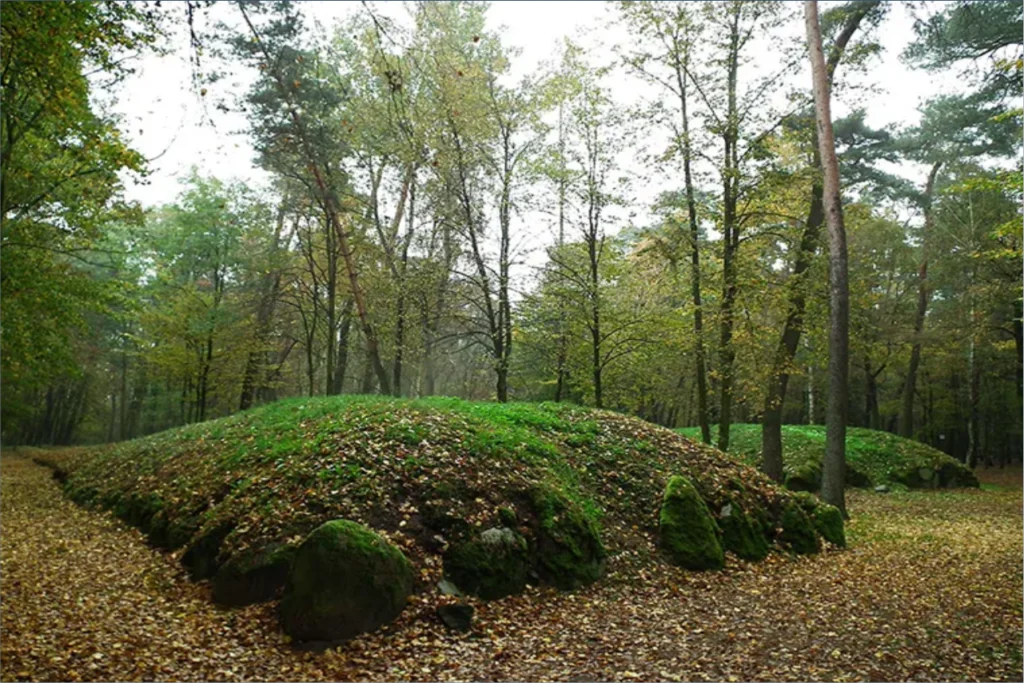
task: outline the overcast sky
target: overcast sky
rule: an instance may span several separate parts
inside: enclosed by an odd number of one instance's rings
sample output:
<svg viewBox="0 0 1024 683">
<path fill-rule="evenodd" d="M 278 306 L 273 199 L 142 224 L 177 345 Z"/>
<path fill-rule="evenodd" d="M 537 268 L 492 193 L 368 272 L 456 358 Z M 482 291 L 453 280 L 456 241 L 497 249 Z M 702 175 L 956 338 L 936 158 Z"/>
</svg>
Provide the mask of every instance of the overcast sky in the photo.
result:
<svg viewBox="0 0 1024 683">
<path fill-rule="evenodd" d="M 150 206 L 172 201 L 180 189 L 179 181 L 194 164 L 204 173 L 257 185 L 264 183 L 267 176 L 253 166 L 253 151 L 244 134 L 245 123 L 240 115 L 220 112 L 212 104 L 232 97 L 232 79 L 213 86 L 205 99 L 191 86 L 193 70 L 189 63 L 187 26 L 183 20 L 173 21 L 170 53 L 162 57 L 148 56 L 138 61 L 136 74 L 118 88 L 112 110 L 120 115 L 133 145 L 152 161 L 152 173 L 145 184 L 128 183 L 128 197 Z M 554 56 L 557 47 L 564 36 L 576 38 L 585 46 L 603 45 L 597 55 L 612 60 L 610 46 L 628 41 L 626 34 L 613 22 L 614 12 L 605 2 L 492 2 L 489 24 L 500 31 L 504 44 L 522 49 L 513 66 L 522 75 Z M 941 92 L 957 88 L 955 79 L 907 69 L 898 56 L 913 35 L 913 20 L 905 6 L 897 2 L 877 34 L 883 50 L 866 76 L 843 73 L 846 82 L 875 85 L 875 91 L 854 90 L 834 105 L 834 115 L 848 113 L 852 100 L 869 111 L 868 123 L 874 126 L 915 123 L 920 103 Z M 328 27 L 347 13 L 365 11 L 359 2 L 304 2 L 303 12 Z M 609 82 L 617 101 L 633 105 L 646 91 L 636 79 L 620 74 Z M 778 54 L 763 46 L 755 46 L 755 68 L 769 68 L 779 62 Z M 401 2 L 376 3 L 375 10 L 395 17 L 405 12 Z M 227 16 L 238 11 L 233 6 L 214 6 L 213 16 Z M 791 29 L 798 36 L 803 28 L 798 10 Z M 646 201 L 657 188 L 648 184 L 638 201 Z M 810 80 L 807 69 L 793 78 Z M 918 170 L 908 167 L 903 171 L 912 177 Z"/>
</svg>

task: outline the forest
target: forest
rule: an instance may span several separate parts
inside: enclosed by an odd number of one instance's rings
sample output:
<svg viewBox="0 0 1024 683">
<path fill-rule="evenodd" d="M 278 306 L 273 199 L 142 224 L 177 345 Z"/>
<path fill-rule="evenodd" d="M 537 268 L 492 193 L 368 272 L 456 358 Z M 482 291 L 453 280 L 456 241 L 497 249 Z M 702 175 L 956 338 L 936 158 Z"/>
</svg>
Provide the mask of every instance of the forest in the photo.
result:
<svg viewBox="0 0 1024 683">
<path fill-rule="evenodd" d="M 243 110 L 259 165 L 273 180 L 259 191 L 240 181 L 192 173 L 165 204 L 144 209 L 123 200 L 125 171 L 145 173 L 145 163 L 90 100 L 90 69 L 116 82 L 125 50 L 160 49 L 161 21 L 184 21 L 131 5 L 69 4 L 53 21 L 84 36 L 81 47 L 56 52 L 64 34 L 40 36 L 42 6 L 14 3 L 4 17 L 3 433 L 6 444 L 67 444 L 120 440 L 228 414 L 286 396 L 351 393 L 571 402 L 625 412 L 668 426 L 718 426 L 716 443 L 727 450 L 730 422 L 823 423 L 827 396 L 828 279 L 813 107 L 805 82 L 781 99 L 776 88 L 807 59 L 790 55 L 768 68 L 750 63 L 753 40 L 801 20 L 795 4 L 745 3 L 624 4 L 614 9 L 630 40 L 615 53 L 589 54 L 567 39 L 551 62 L 517 82 L 508 77 L 516 52 L 487 24 L 485 4 L 416 4 L 401 24 L 363 10 L 320 37 L 304 32 L 298 5 L 243 5 L 245 24 L 201 33 L 203 5 L 189 6 L 201 97 L 222 93 L 218 60 L 255 71 L 251 86 L 220 106 Z M 1021 458 L 1020 7 L 1000 2 L 950 6 L 921 19 L 902 56 L 917 69 L 964 75 L 969 88 L 924 102 L 917 124 L 900 130 L 872 130 L 859 109 L 835 122 L 850 257 L 850 423 L 914 437 L 970 462 Z M 880 2 L 838 6 L 822 14 L 828 59 L 839 98 L 847 73 L 871 69 L 874 33 L 898 7 Z M 610 90 L 626 77 L 652 85 L 649 101 L 621 104 Z M 656 176 L 668 187 L 640 211 L 637 196 Z"/>
<path fill-rule="evenodd" d="M 57 679 L 564 679 L 574 674 L 531 658 L 552 640 L 504 642 L 504 629 L 531 621 L 534 584 L 575 591 L 602 578 L 610 587 L 546 598 L 545 634 L 586 612 L 599 623 L 611 614 L 671 611 L 678 590 L 708 593 L 684 618 L 718 625 L 729 646 L 694 640 L 693 656 L 678 658 L 678 628 L 621 639 L 648 653 L 625 662 L 586 621 L 552 653 L 592 652 L 586 680 L 1014 679 L 1020 675 L 1020 481 L 1024 436 L 1024 355 L 1022 127 L 1024 120 L 1024 8 L 1018 0 L 791 2 L 760 0 L 581 3 L 589 26 L 571 26 L 572 3 L 523 3 L 514 31 L 498 22 L 518 3 L 218 1 L 13 1 L 0 9 L 0 434 L 5 452 L 5 574 L 49 561 L 39 576 L 106 576 L 113 587 L 137 570 L 113 569 L 53 531 L 65 515 L 146 569 L 145 580 L 224 632 L 246 633 L 205 604 L 260 605 L 286 591 L 280 619 L 288 640 L 275 641 L 277 612 L 254 606 L 243 658 L 185 660 L 185 648 L 144 660 L 28 640 L 27 578 L 3 583 L 4 680 Z M 351 631 L 305 620 L 293 552 L 330 535 L 380 547 L 403 593 L 384 618 Z M 803 595 L 830 595 L 847 576 L 869 605 L 883 572 L 909 596 L 895 629 L 914 634 L 936 603 L 980 617 L 970 629 L 953 616 L 904 641 L 827 612 L 842 601 L 802 608 L 802 623 L 839 640 L 799 635 L 792 663 L 771 643 L 788 642 L 770 623 Z M 147 91 L 199 113 L 157 130 L 126 115 Z M 354 640 L 344 659 L 298 659 L 285 642 L 340 642 L 393 620 L 403 629 Z M 459 667 L 424 614 L 459 632 L 477 607 L 490 641 L 461 640 Z M 93 508 L 106 508 L 169 555 L 157 555 L 95 521 Z M 501 545 L 501 576 L 479 576 L 473 557 Z M 656 556 L 688 570 L 721 570 L 720 579 L 646 569 Z M 213 139 L 240 150 L 230 163 L 194 142 Z M 961 580 L 940 584 L 946 556 L 964 563 Z M 523 47 L 530 23 L 559 40 Z M 758 622 L 724 622 L 718 603 Z M 165 640 L 206 648 L 194 633 Z M 673 663 L 640 666 L 672 650 Z M 758 576 L 779 588 L 763 599 Z"/>
</svg>

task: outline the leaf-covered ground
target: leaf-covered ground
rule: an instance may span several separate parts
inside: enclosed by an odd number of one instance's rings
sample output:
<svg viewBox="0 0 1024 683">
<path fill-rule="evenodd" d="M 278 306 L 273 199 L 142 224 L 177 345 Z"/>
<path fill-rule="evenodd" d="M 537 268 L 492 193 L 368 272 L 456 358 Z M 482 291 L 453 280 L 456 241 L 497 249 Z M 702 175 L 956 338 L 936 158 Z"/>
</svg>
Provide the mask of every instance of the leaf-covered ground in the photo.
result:
<svg viewBox="0 0 1024 683">
<path fill-rule="evenodd" d="M 924 443 L 882 431 L 852 427 L 847 429 L 846 450 L 848 484 L 863 487 L 883 484 L 898 488 L 927 488 L 976 486 L 977 482 L 969 469 L 949 455 Z M 782 425 L 784 453 L 784 474 L 787 487 L 797 490 L 820 490 L 826 435 L 826 428 L 822 425 Z M 730 429 L 729 453 L 751 465 L 758 466 L 761 458 L 762 430 L 759 424 L 733 424 Z M 675 430 L 691 439 L 700 440 L 700 429 L 691 427 Z M 930 478 L 922 479 L 922 472 Z"/>
<path fill-rule="evenodd" d="M 0 678 L 7 680 L 354 680 L 367 679 L 498 680 L 1021 680 L 1022 524 L 1019 468 L 977 491 L 884 493 L 851 492 L 850 550 L 794 559 L 776 553 L 761 564 L 732 563 L 723 573 L 689 573 L 659 563 L 570 594 L 532 588 L 523 595 L 492 603 L 478 603 L 473 633 L 450 635 L 433 615 L 435 597 L 419 596 L 393 625 L 325 653 L 299 652 L 283 641 L 270 604 L 229 611 L 210 604 L 207 585 L 189 583 L 176 557 L 148 548 L 140 533 L 105 514 L 79 508 L 64 498 L 49 471 L 14 453 L 2 457 L 0 512 Z"/>
</svg>

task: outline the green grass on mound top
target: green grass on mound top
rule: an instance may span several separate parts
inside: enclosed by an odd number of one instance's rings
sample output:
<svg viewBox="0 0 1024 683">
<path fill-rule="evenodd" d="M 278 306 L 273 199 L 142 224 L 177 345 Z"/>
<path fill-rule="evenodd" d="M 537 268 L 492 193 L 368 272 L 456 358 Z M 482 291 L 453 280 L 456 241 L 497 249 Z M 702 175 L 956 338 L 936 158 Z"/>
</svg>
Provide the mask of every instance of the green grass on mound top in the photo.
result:
<svg viewBox="0 0 1024 683">
<path fill-rule="evenodd" d="M 671 475 L 687 476 L 714 513 L 736 504 L 765 520 L 768 534 L 791 496 L 754 469 L 718 451 L 636 418 L 560 404 L 489 403 L 443 398 L 412 400 L 357 396 L 288 399 L 226 418 L 179 428 L 124 443 L 52 452 L 41 458 L 56 469 L 70 495 L 80 503 L 108 508 L 145 531 L 156 545 L 205 553 L 212 558 L 195 571 L 199 577 L 212 575 L 228 560 L 295 544 L 325 520 L 348 519 L 384 532 L 422 568 L 438 565 L 429 558 L 489 527 L 516 526 L 533 543 L 544 523 L 553 534 L 566 519 L 583 519 L 597 530 L 608 554 L 654 547 L 663 492 Z M 543 496 L 556 496 L 560 502 L 544 503 Z"/>
<path fill-rule="evenodd" d="M 860 428 L 848 428 L 846 443 L 847 475 L 849 484 L 855 486 L 871 486 L 884 485 L 913 488 L 978 487 L 977 479 L 969 469 L 950 456 L 925 444 L 886 432 Z M 824 456 L 826 429 L 821 425 L 783 425 L 782 430 L 785 484 L 791 489 L 816 491 L 820 489 L 822 460 Z M 761 426 L 756 424 L 733 424 L 730 430 L 730 452 L 743 461 L 755 466 L 759 465 L 761 452 Z M 687 437 L 700 440 L 699 428 L 685 428 L 676 430 Z"/>
</svg>

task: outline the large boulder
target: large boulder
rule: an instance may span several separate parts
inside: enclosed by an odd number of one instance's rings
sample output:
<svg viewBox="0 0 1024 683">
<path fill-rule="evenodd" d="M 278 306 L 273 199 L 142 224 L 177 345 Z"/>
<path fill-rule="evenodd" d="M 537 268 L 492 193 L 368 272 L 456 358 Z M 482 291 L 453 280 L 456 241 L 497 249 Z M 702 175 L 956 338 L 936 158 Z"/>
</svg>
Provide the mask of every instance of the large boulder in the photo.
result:
<svg viewBox="0 0 1024 683">
<path fill-rule="evenodd" d="M 539 485 L 531 490 L 530 495 L 537 523 L 535 555 L 536 570 L 541 580 L 563 590 L 572 590 L 596 581 L 604 572 L 606 554 L 596 524 L 574 503 L 553 489 Z"/>
<path fill-rule="evenodd" d="M 695 570 L 720 569 L 724 564 L 724 553 L 719 538 L 719 529 L 705 503 L 690 480 L 681 476 L 673 476 L 669 480 L 665 490 L 660 515 L 660 540 L 662 549 L 673 564 Z"/>
<path fill-rule="evenodd" d="M 269 547 L 237 554 L 228 559 L 219 569 L 213 581 L 213 598 L 217 603 L 229 606 L 240 606 L 269 601 L 275 598 L 279 590 L 285 586 L 297 547 L 293 545 L 276 544 Z"/>
<path fill-rule="evenodd" d="M 799 499 L 795 497 L 783 505 L 779 521 L 781 532 L 779 540 L 794 552 L 800 554 L 813 554 L 820 551 L 820 541 L 812 520 L 805 510 Z"/>
<path fill-rule="evenodd" d="M 766 557 L 770 547 L 762 525 L 757 519 L 751 518 L 737 502 L 731 501 L 719 509 L 718 524 L 722 531 L 722 546 L 742 559 L 750 561 L 760 561 Z"/>
<path fill-rule="evenodd" d="M 811 514 L 811 518 L 816 531 L 828 542 L 838 547 L 846 547 L 846 543 L 843 516 L 839 509 L 834 506 L 825 503 L 819 502 Z"/>
<path fill-rule="evenodd" d="M 488 529 L 476 539 L 453 546 L 444 556 L 444 575 L 463 591 L 487 600 L 492 600 L 521 592 L 525 588 L 530 567 L 527 541 L 513 529 L 501 527 Z"/>
<path fill-rule="evenodd" d="M 281 605 L 281 622 L 286 633 L 296 640 L 338 642 L 377 628 L 393 620 L 401 613 L 412 590 L 414 575 L 412 565 L 400 550 L 365 526 L 346 520 L 335 520 L 324 524 L 313 531 L 296 550 Z"/>
</svg>

